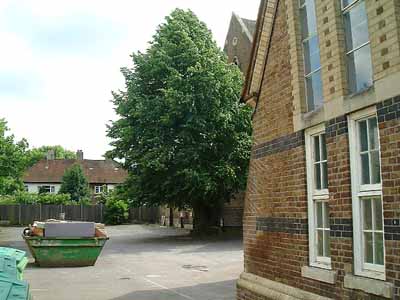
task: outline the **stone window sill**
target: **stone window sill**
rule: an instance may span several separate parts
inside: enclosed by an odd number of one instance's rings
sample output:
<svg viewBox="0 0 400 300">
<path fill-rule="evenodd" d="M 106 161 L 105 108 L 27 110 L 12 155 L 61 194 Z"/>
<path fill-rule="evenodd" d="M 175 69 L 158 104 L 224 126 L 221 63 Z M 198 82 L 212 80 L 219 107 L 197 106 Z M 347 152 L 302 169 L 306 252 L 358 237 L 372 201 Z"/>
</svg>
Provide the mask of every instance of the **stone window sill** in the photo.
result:
<svg viewBox="0 0 400 300">
<path fill-rule="evenodd" d="M 337 272 L 332 270 L 324 269 L 315 267 L 303 266 L 301 270 L 301 273 L 302 277 L 303 277 L 331 284 L 335 284 L 337 276 Z"/>
<path fill-rule="evenodd" d="M 389 299 L 393 299 L 393 291 L 394 289 L 393 284 L 384 281 L 373 279 L 357 276 L 346 274 L 344 278 L 344 287 L 346 288 L 360 290 L 365 292 L 371 294 L 384 297 Z"/>
</svg>

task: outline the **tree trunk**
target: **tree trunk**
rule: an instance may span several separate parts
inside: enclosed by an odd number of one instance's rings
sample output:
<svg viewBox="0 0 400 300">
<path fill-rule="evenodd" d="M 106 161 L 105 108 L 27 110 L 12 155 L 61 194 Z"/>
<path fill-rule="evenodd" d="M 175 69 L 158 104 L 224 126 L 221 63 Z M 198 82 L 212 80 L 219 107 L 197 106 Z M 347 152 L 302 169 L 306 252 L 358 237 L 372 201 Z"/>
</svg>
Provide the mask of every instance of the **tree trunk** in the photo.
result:
<svg viewBox="0 0 400 300">
<path fill-rule="evenodd" d="M 169 207 L 169 225 L 170 227 L 174 227 L 174 209 L 173 207 Z"/>
<path fill-rule="evenodd" d="M 221 231 L 220 224 L 222 209 L 221 207 L 211 207 L 200 203 L 193 205 L 193 214 L 194 212 L 193 221 L 193 233 L 196 234 L 202 235 L 219 233 Z"/>
</svg>

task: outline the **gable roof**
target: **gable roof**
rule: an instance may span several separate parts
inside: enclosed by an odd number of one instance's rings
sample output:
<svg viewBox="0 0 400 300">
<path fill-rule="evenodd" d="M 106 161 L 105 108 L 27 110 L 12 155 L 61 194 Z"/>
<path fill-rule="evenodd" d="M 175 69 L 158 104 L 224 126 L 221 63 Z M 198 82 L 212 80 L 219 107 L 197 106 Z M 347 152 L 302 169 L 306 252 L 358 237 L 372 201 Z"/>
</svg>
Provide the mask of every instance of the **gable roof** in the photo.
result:
<svg viewBox="0 0 400 300">
<path fill-rule="evenodd" d="M 243 73 L 247 72 L 250 61 L 250 54 L 253 42 L 253 38 L 254 34 L 256 21 L 251 20 L 242 18 L 233 12 L 232 15 L 224 46 L 224 51 L 228 58 L 228 63 L 233 63 L 237 64 L 240 69 Z"/>
<path fill-rule="evenodd" d="M 270 42 L 273 30 L 279 0 L 261 0 L 259 9 L 251 55 L 250 65 L 247 72 L 241 99 L 242 101 L 254 106 L 256 105 L 261 86 L 269 52 Z"/>
<path fill-rule="evenodd" d="M 233 12 L 232 14 L 232 18 L 235 18 L 240 25 L 241 27 L 242 32 L 244 33 L 251 43 L 253 42 L 253 38 L 255 30 L 256 21 L 243 18 L 240 17 L 240 16 Z"/>
<path fill-rule="evenodd" d="M 124 182 L 127 176 L 127 172 L 117 163 L 111 160 L 82 160 L 70 159 L 72 160 L 62 159 L 48 160 L 44 159 L 39 161 L 25 172 L 23 179 L 24 183 L 61 183 L 65 170 L 72 166 L 74 164 L 78 164 L 81 166 L 86 177 L 91 184 L 98 183 L 119 184 Z"/>
</svg>

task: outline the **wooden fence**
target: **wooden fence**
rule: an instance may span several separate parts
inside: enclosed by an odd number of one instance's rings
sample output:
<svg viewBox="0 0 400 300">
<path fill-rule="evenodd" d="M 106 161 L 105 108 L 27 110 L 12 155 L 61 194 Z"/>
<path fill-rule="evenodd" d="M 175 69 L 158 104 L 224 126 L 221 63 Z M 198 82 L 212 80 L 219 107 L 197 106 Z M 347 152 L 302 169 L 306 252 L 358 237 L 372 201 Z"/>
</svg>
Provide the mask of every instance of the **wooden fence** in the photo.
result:
<svg viewBox="0 0 400 300">
<path fill-rule="evenodd" d="M 87 206 L 81 205 L 43 205 L 39 204 L 35 205 L 28 204 L 26 205 L 22 204 L 20 205 L 0 205 L 0 225 L 24 225 L 31 224 L 35 221 L 43 221 L 49 219 L 60 219 L 60 214 L 65 214 L 65 220 L 84 221 L 104 223 L 105 208 L 103 204 Z M 139 208 L 129 208 L 129 222 L 150 223 L 160 223 L 160 211 L 158 207 L 141 207 Z"/>
</svg>

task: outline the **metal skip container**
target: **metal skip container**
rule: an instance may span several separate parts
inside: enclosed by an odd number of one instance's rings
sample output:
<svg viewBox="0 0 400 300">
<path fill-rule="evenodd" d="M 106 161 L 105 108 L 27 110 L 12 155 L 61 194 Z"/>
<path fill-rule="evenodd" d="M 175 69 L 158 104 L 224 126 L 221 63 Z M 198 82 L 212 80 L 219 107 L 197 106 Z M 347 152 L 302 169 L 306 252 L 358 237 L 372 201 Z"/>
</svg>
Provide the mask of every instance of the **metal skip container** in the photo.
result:
<svg viewBox="0 0 400 300">
<path fill-rule="evenodd" d="M 24 234 L 23 237 L 35 259 L 35 263 L 41 267 L 74 267 L 93 266 L 101 252 L 106 242 L 109 238 L 106 235 L 96 236 L 94 229 L 92 236 L 78 236 L 75 230 L 79 227 L 75 223 L 71 222 L 69 223 L 59 223 L 55 227 L 53 222 L 48 228 L 51 236 L 46 236 L 46 225 L 43 236 L 33 236 Z M 61 236 L 54 236 L 54 232 L 58 231 Z M 68 229 L 71 229 L 69 237 L 68 235 Z M 66 228 L 63 228 L 62 224 L 64 224 Z M 52 230 L 56 227 L 56 231 Z M 92 223 L 94 227 L 96 225 Z"/>
</svg>

